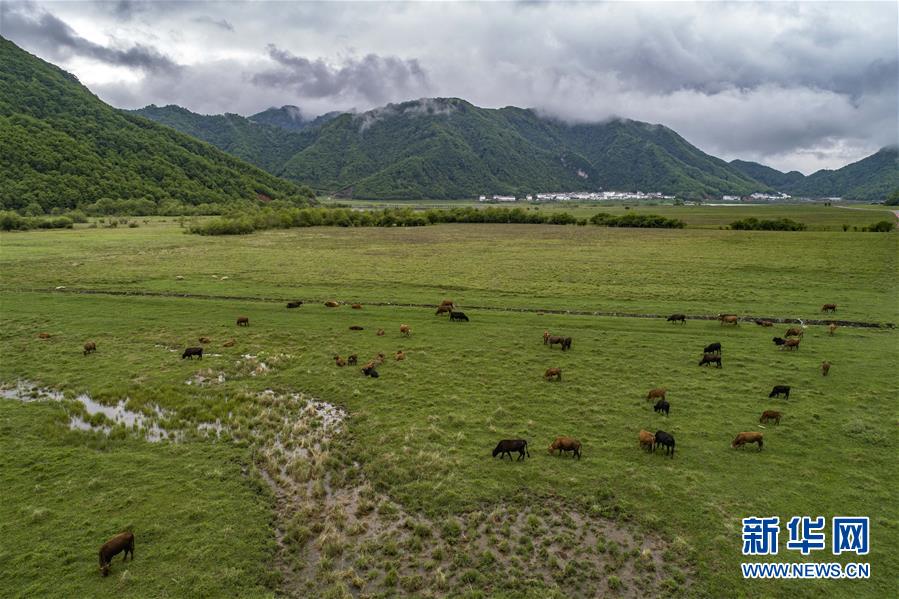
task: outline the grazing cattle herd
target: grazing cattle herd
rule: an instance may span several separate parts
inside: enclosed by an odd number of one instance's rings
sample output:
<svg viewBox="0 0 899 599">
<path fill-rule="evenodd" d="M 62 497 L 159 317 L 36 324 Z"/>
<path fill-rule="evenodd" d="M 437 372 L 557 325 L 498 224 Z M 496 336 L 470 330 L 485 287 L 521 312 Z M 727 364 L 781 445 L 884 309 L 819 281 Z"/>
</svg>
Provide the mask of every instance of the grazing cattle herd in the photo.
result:
<svg viewBox="0 0 899 599">
<path fill-rule="evenodd" d="M 107 576 L 114 555 L 124 552 L 124 560 L 130 554 L 134 560 L 134 535 L 130 532 L 123 532 L 110 539 L 99 550 L 100 571 Z M 664 447 L 664 454 L 673 459 L 675 452 L 674 435 L 659 429 L 654 434 L 646 430 L 640 430 L 638 434 L 639 447 L 652 454 Z M 512 453 L 518 453 L 517 462 L 530 458 L 527 439 L 505 439 L 498 442 L 492 453 L 493 457 L 508 458 L 512 461 Z M 569 453 L 580 461 L 582 445 L 579 440 L 566 436 L 559 436 L 547 447 L 551 455 Z M 670 404 L 667 398 L 668 388 L 661 387 L 648 390 L 646 401 L 653 402 L 653 412 L 670 417 Z M 784 349 L 797 349 L 803 337 L 805 326 L 788 328 L 783 338 L 773 337 L 774 343 Z M 722 369 L 722 344 L 714 341 L 703 348 L 700 366 L 713 364 Z M 730 444 L 733 449 L 756 443 L 759 451 L 763 449 L 763 433 L 754 431 L 739 432 Z M 437 308 L 436 315 L 449 314 L 449 321 L 470 322 L 469 316 L 456 309 L 456 303 L 445 299 Z M 563 351 L 572 350 L 572 338 L 543 331 L 543 344 L 551 348 L 558 344 Z M 385 362 L 385 353 L 380 353 L 361 367 L 363 376 L 375 379 L 380 377 L 377 368 Z M 758 422 L 761 428 L 770 424 L 779 425 L 783 416 L 779 410 L 764 410 Z M 789 399 L 791 387 L 787 385 L 775 385 L 767 397 Z M 345 359 L 339 355 L 332 356 L 337 367 L 356 366 L 358 361 L 357 354 L 351 354 Z M 181 359 L 202 359 L 204 350 L 202 346 L 185 348 Z M 543 374 L 545 381 L 562 381 L 562 370 L 558 367 L 550 367 Z M 738 316 L 731 314 L 718 314 L 720 324 L 739 324 Z M 96 342 L 86 341 L 83 346 L 84 356 L 96 352 Z M 666 321 L 686 324 L 686 315 L 673 313 Z M 402 337 L 411 337 L 412 328 L 403 323 L 398 329 Z M 821 376 L 827 376 L 832 365 L 825 359 L 821 364 Z M 402 349 L 393 354 L 396 361 L 404 361 L 408 355 Z M 241 315 L 236 321 L 238 326 L 249 326 L 249 318 Z M 287 302 L 287 309 L 294 309 L 304 305 L 302 301 Z M 773 321 L 756 319 L 754 323 L 766 327 L 773 326 Z M 836 304 L 824 304 L 822 312 L 836 311 Z M 324 305 L 328 307 L 340 307 L 337 301 L 327 301 Z M 204 344 L 211 343 L 209 338 L 200 336 L 199 341 Z M 831 323 L 828 329 L 832 336 L 837 326 Z M 385 329 L 377 329 L 376 336 L 385 336 Z M 235 345 L 232 339 L 224 343 L 227 348 Z M 362 309 L 362 304 L 351 304 L 352 309 Z M 353 325 L 350 330 L 363 330 L 363 326 Z M 51 336 L 42 332 L 38 337 L 45 339 Z"/>
</svg>

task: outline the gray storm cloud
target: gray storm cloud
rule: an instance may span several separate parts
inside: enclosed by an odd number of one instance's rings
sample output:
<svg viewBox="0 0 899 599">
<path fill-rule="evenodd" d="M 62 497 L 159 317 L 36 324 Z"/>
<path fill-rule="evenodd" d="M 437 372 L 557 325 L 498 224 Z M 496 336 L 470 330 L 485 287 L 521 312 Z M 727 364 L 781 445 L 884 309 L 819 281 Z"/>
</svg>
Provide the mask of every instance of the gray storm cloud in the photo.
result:
<svg viewBox="0 0 899 599">
<path fill-rule="evenodd" d="M 133 108 L 149 104 L 178 104 L 197 112 L 251 114 L 272 106 L 298 105 L 305 116 L 340 110 L 360 113 L 425 96 L 461 97 L 483 107 L 527 106 L 569 121 L 588 122 L 620 117 L 665 124 L 702 149 L 726 159 L 739 158 L 757 160 L 783 170 L 835 168 L 897 142 L 899 91 L 896 3 L 746 2 L 650 3 L 434 3 L 151 2 L 14 4 L 1 0 L 4 12 L 2 34 L 36 54 L 69 69 L 112 105 Z M 90 66 L 74 57 L 130 67 L 139 75 L 126 82 L 92 81 Z"/>
</svg>

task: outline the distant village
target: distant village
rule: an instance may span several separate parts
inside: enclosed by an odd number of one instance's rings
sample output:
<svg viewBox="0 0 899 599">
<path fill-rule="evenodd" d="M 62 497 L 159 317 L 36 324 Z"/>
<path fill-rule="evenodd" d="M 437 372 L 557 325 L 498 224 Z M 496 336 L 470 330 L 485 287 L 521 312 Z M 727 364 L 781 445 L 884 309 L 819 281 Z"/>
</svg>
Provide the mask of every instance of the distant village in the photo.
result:
<svg viewBox="0 0 899 599">
<path fill-rule="evenodd" d="M 479 195 L 478 202 L 530 202 L 575 201 L 612 201 L 651 200 L 655 201 L 676 200 L 676 195 L 666 195 L 660 192 L 645 193 L 640 191 L 631 192 L 621 191 L 601 191 L 597 192 L 558 192 L 531 194 L 522 196 L 504 195 Z M 781 201 L 791 199 L 790 195 L 779 193 L 770 194 L 760 193 L 755 193 L 745 196 L 725 195 L 720 199 L 725 202 L 758 202 Z"/>
</svg>

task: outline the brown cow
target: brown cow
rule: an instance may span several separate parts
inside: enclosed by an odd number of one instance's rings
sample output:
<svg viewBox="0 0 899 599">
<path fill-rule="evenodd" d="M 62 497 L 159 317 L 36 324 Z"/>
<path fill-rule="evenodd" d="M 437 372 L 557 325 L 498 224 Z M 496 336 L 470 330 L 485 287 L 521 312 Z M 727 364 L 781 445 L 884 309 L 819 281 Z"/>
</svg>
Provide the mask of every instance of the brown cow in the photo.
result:
<svg viewBox="0 0 899 599">
<path fill-rule="evenodd" d="M 200 337 L 198 340 L 200 343 L 207 344 L 211 342 L 210 338 L 203 336 L 205 337 Z"/>
<path fill-rule="evenodd" d="M 235 341 L 232 339 L 223 343 L 223 346 L 226 347 L 232 347 L 235 345 Z"/>
<path fill-rule="evenodd" d="M 354 309 L 358 310 L 363 308 L 363 306 L 362 305 L 358 303 L 355 303 L 351 305 L 351 308 Z"/>
<path fill-rule="evenodd" d="M 800 327 L 791 327 L 786 330 L 784 337 L 792 337 L 790 336 L 798 337 L 802 337 L 805 331 Z"/>
<path fill-rule="evenodd" d="M 734 315 L 723 314 L 719 314 L 718 317 L 721 325 L 727 324 L 738 325 L 739 321 L 738 316 Z"/>
<path fill-rule="evenodd" d="M 838 327 L 835 323 L 830 323 L 828 326 L 828 330 L 830 335 L 833 336 L 833 335 L 835 331 Z"/>
<path fill-rule="evenodd" d="M 353 366 L 357 365 L 357 361 L 358 359 L 356 354 L 351 354 L 347 359 L 347 364 Z"/>
<path fill-rule="evenodd" d="M 396 361 L 400 361 L 405 360 L 406 356 L 404 352 L 402 350 L 398 351 L 397 351 L 395 355 L 395 359 Z"/>
<path fill-rule="evenodd" d="M 544 376 L 544 380 L 549 381 L 554 379 L 557 381 L 562 381 L 562 373 L 561 368 L 557 367 L 551 367 L 545 371 Z"/>
<path fill-rule="evenodd" d="M 453 306 L 444 306 L 442 305 L 437 307 L 435 314 L 436 315 L 446 314 L 450 314 L 453 310 Z"/>
<path fill-rule="evenodd" d="M 383 336 L 386 334 L 384 330 L 385 329 L 378 329 L 376 335 L 379 336 Z"/>
<path fill-rule="evenodd" d="M 96 343 L 92 341 L 84 342 L 83 349 L 83 355 L 88 355 L 86 354 L 92 353 L 96 351 Z"/>
<path fill-rule="evenodd" d="M 761 451 L 763 447 L 763 433 L 753 431 L 751 432 L 742 432 L 737 435 L 733 441 L 731 446 L 734 448 L 741 447 L 748 443 L 758 443 L 758 450 Z"/>
<path fill-rule="evenodd" d="M 760 326 L 767 327 L 772 327 L 774 323 L 771 320 L 757 319 L 753 322 Z"/>
<path fill-rule="evenodd" d="M 119 553 L 124 551 L 123 562 L 127 559 L 129 552 L 133 562 L 134 556 L 134 535 L 130 532 L 123 532 L 113 537 L 101 546 L 99 553 L 99 567 L 104 577 L 108 575 L 112 559 Z"/>
<path fill-rule="evenodd" d="M 45 332 L 42 332 L 38 334 L 38 338 L 43 339 L 48 339 L 52 336 L 50 334 Z"/>
<path fill-rule="evenodd" d="M 339 305 L 337 301 L 329 300 L 324 303 L 325 306 L 331 308 L 335 308 L 339 306 Z"/>
<path fill-rule="evenodd" d="M 558 449 L 560 457 L 563 452 L 572 452 L 572 457 L 576 456 L 579 460 L 581 457 L 581 443 L 577 440 L 570 437 L 561 436 L 555 439 L 548 449 L 549 453 L 552 454 Z"/>
<path fill-rule="evenodd" d="M 640 447 L 645 449 L 650 452 L 654 451 L 655 440 L 655 436 L 651 433 L 645 430 L 641 430 L 638 436 Z"/>
<path fill-rule="evenodd" d="M 797 337 L 795 338 L 790 338 L 786 339 L 784 344 L 781 347 L 782 350 L 787 349 L 791 350 L 798 349 L 801 341 L 801 337 Z"/>
<path fill-rule="evenodd" d="M 831 362 L 824 360 L 821 365 L 822 376 L 828 376 L 829 371 L 831 366 Z"/>
<path fill-rule="evenodd" d="M 237 319 L 237 326 L 249 326 L 249 321 L 248 317 L 244 316 L 239 316 Z"/>
<path fill-rule="evenodd" d="M 704 353 L 702 359 L 698 365 L 700 366 L 712 364 L 714 363 L 717 368 L 722 368 L 722 357 L 720 354 Z"/>
<path fill-rule="evenodd" d="M 837 304 L 833 303 L 827 303 L 829 304 L 824 304 L 821 309 L 822 312 L 835 312 L 837 308 Z"/>
<path fill-rule="evenodd" d="M 347 366 L 346 365 L 346 361 L 340 356 L 335 354 L 334 358 L 336 366 L 341 367 Z"/>
<path fill-rule="evenodd" d="M 453 300 L 446 299 L 441 302 L 440 306 L 448 306 L 454 309 L 455 305 L 455 304 Z"/>
<path fill-rule="evenodd" d="M 545 330 L 543 333 L 543 341 L 544 345 L 548 344 L 548 341 L 551 335 L 549 331 Z"/>
<path fill-rule="evenodd" d="M 772 410 L 765 410 L 762 414 L 759 420 L 760 424 L 766 424 L 769 422 L 773 421 L 775 425 L 778 425 L 780 421 L 782 416 L 781 412 Z"/>
<path fill-rule="evenodd" d="M 407 337 L 411 336 L 412 331 L 410 326 L 406 324 L 401 324 L 400 329 L 401 334 Z"/>
<path fill-rule="evenodd" d="M 667 390 L 666 388 L 656 388 L 649 391 L 646 398 L 648 400 L 656 399 L 658 398 L 665 399 Z"/>
</svg>

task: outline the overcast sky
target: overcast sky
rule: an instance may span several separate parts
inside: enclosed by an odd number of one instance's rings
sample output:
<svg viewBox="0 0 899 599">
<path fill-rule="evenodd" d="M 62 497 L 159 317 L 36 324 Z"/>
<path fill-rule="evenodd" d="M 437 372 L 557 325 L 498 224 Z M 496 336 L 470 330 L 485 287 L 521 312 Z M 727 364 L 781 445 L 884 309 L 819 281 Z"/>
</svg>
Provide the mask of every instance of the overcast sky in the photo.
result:
<svg viewBox="0 0 899 599">
<path fill-rule="evenodd" d="M 106 102 L 121 108 L 174 104 L 205 114 L 232 112 L 246 115 L 290 103 L 311 116 L 334 110 L 365 110 L 391 102 L 434 96 L 456 96 L 483 107 L 529 106 L 568 120 L 596 121 L 618 116 L 668 125 L 703 150 L 723 158 L 755 160 L 783 170 L 837 168 L 897 142 L 897 70 L 897 2 L 851 3 L 538 3 L 139 2 L 12 2 L 1 0 L 0 33 L 31 52 L 72 72 Z"/>
</svg>

